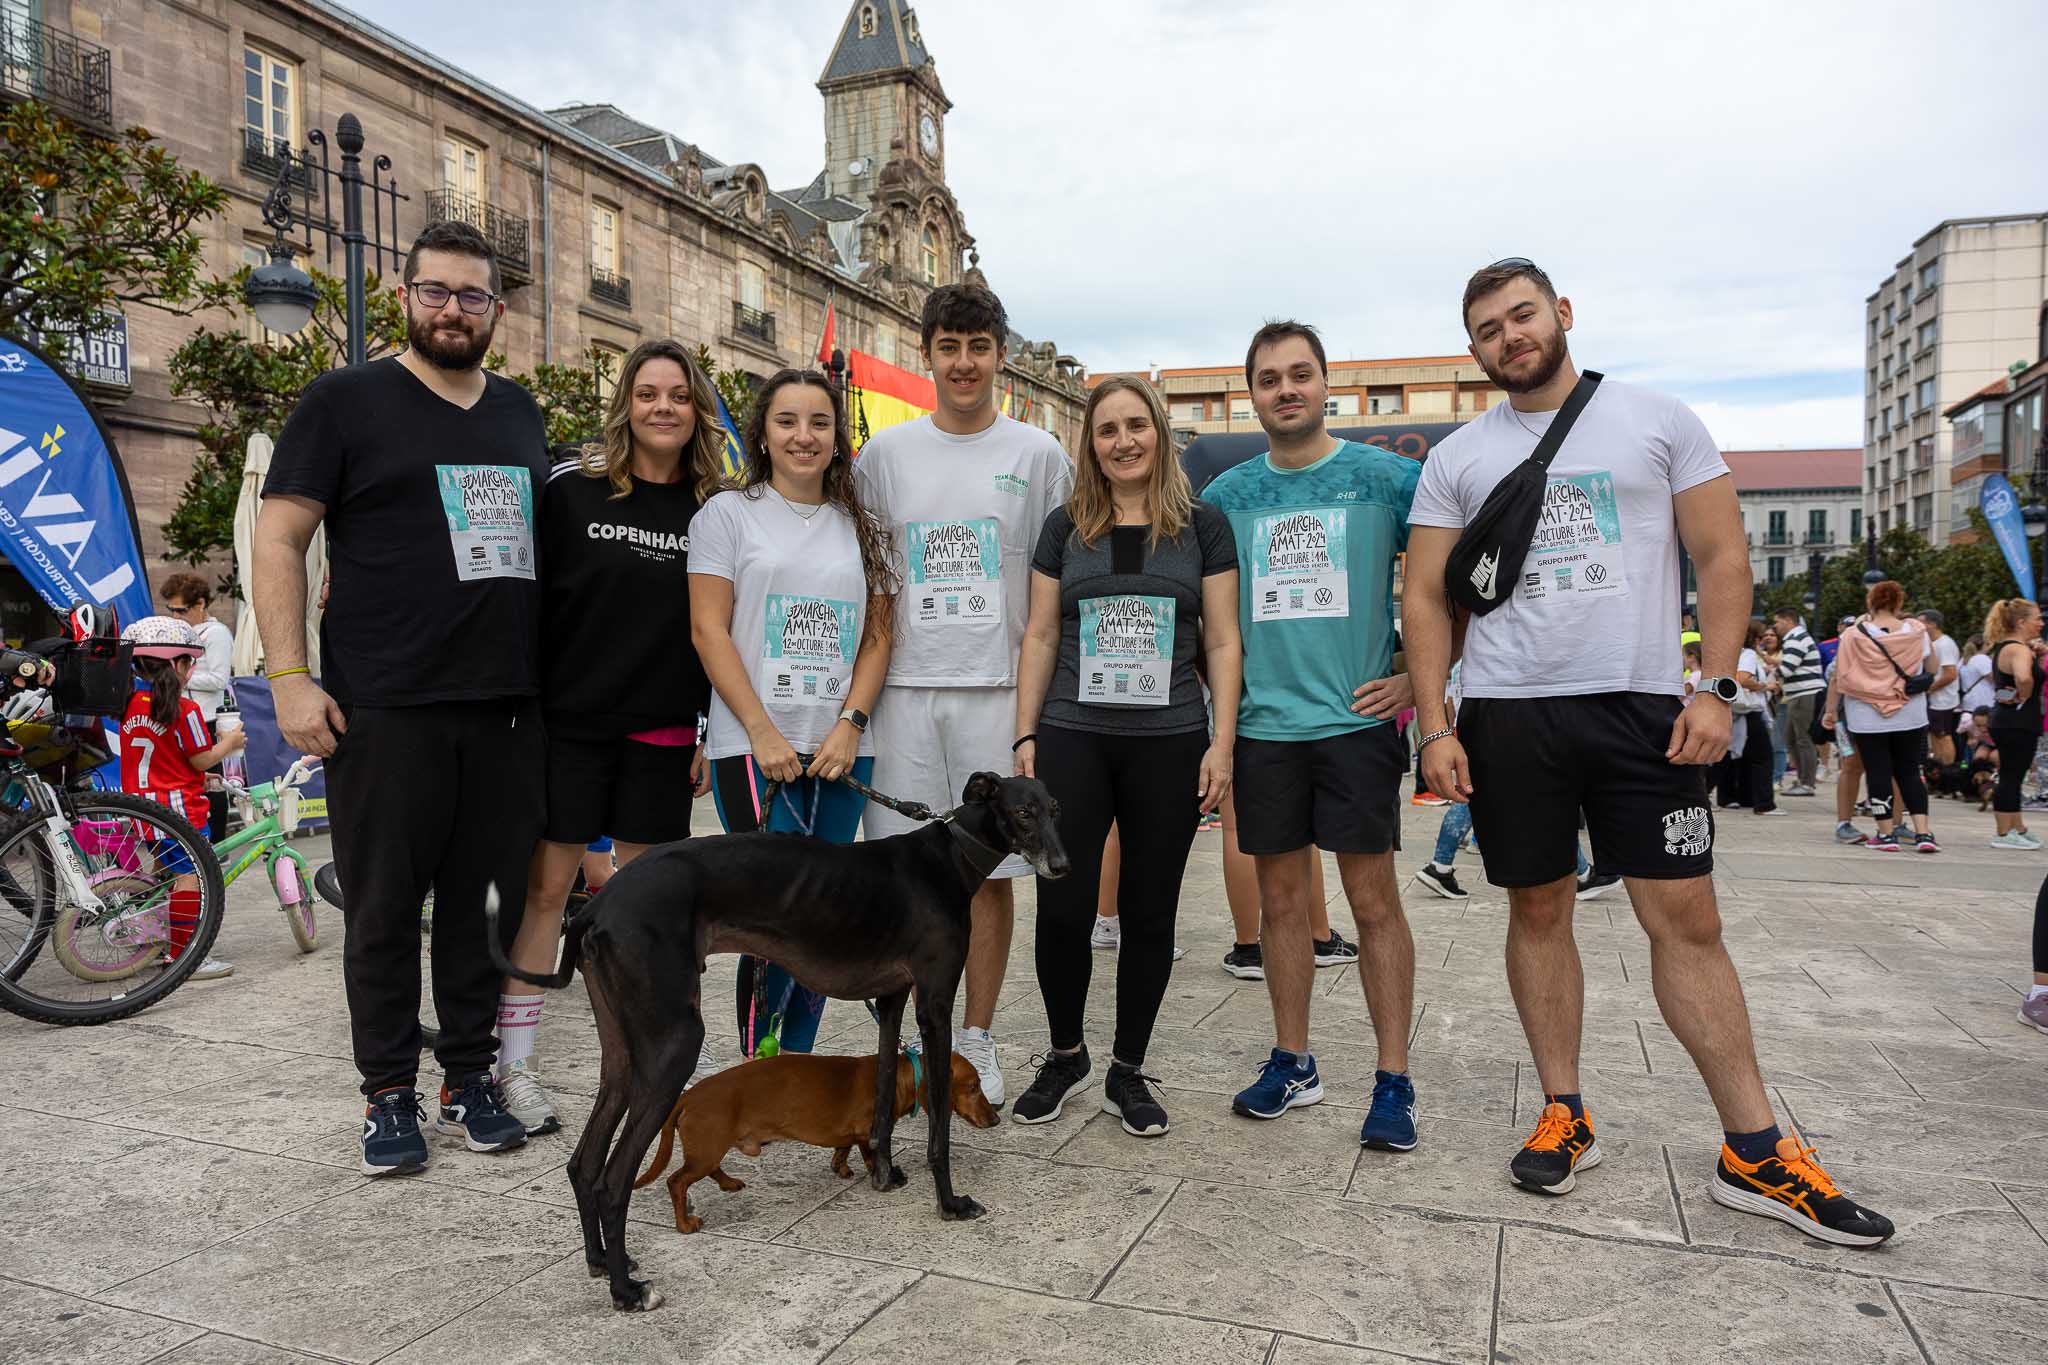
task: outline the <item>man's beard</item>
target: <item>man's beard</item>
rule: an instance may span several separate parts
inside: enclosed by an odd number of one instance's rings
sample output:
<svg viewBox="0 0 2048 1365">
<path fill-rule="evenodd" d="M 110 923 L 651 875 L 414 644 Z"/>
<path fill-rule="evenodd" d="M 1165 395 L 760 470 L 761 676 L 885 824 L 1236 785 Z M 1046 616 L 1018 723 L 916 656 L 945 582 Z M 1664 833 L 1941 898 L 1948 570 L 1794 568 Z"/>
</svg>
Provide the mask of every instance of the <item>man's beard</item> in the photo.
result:
<svg viewBox="0 0 2048 1365">
<path fill-rule="evenodd" d="M 1511 394 L 1529 393 L 1542 388 L 1553 380 L 1567 359 L 1568 351 L 1564 332 L 1560 327 L 1545 341 L 1539 343 L 1539 365 L 1530 377 L 1519 381 L 1511 380 L 1503 368 L 1497 369 L 1482 362 L 1482 367 L 1490 380 L 1503 390 Z"/>
<path fill-rule="evenodd" d="M 447 371 L 467 371 L 477 368 L 488 353 L 494 333 L 495 322 L 487 322 L 480 330 L 458 337 L 439 331 L 438 314 L 423 319 L 414 315 L 408 309 L 407 330 L 409 346 L 432 365 Z"/>
</svg>

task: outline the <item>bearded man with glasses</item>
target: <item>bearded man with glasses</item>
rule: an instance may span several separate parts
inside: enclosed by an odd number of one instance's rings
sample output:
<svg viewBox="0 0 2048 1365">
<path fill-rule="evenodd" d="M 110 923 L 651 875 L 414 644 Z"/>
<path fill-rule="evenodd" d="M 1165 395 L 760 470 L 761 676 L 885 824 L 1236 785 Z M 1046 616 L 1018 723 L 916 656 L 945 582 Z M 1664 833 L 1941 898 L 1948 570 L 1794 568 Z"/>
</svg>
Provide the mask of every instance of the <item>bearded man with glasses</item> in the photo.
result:
<svg viewBox="0 0 2048 1365">
<path fill-rule="evenodd" d="M 490 962 L 483 909 L 487 884 L 520 888 L 543 823 L 537 504 L 550 464 L 542 413 L 522 386 L 480 368 L 504 309 L 494 251 L 471 226 L 433 224 L 407 254 L 401 292 L 409 346 L 401 355 L 327 373 L 307 387 L 279 437 L 256 530 L 254 597 L 281 733 L 295 748 L 327 758 L 329 810 L 347 920 L 344 972 L 355 1059 L 367 1098 L 360 1169 L 368 1176 L 421 1169 L 428 1158 L 415 1082 L 420 1044 L 420 905 L 435 890 L 433 986 L 441 1033 L 435 1051 L 445 1076 L 435 1126 L 479 1152 L 505 1151 L 526 1140 L 493 1078 L 499 976 Z M 306 547 L 324 521 L 331 561 L 319 681 L 305 663 Z M 516 934 L 521 898 L 510 896 L 502 934 Z"/>
</svg>

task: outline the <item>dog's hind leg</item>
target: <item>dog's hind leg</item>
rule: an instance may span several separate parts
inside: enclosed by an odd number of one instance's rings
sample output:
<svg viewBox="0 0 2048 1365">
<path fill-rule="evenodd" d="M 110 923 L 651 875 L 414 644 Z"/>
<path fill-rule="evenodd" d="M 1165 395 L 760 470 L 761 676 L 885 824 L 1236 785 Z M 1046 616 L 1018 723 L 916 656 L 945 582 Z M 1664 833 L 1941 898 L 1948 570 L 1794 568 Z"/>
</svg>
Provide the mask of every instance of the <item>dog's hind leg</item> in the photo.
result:
<svg viewBox="0 0 2048 1365">
<path fill-rule="evenodd" d="M 685 1165 L 668 1178 L 667 1187 L 672 1201 L 675 1225 L 679 1233 L 690 1234 L 699 1230 L 702 1221 L 689 1213 L 687 1190 L 702 1175 Z"/>
<path fill-rule="evenodd" d="M 713 1168 L 709 1174 L 714 1181 L 722 1191 L 729 1192 L 739 1191 L 745 1188 L 745 1182 L 734 1177 L 723 1171 L 722 1166 Z"/>
<path fill-rule="evenodd" d="M 876 1076 L 877 1092 L 870 1137 L 873 1150 L 862 1148 L 873 1188 L 883 1190 L 906 1183 L 907 1177 L 893 1163 L 891 1154 L 894 1126 L 898 1047 L 902 1018 L 911 991 L 905 988 L 875 1001 L 879 1024 Z"/>
<path fill-rule="evenodd" d="M 626 1112 L 633 1070 L 630 1046 L 598 985 L 586 972 L 602 1050 L 600 1086 L 592 1110 L 568 1168 L 584 1236 L 587 1269 L 593 1278 L 607 1273 L 601 1226 L 600 1181 L 611 1140 Z"/>
<path fill-rule="evenodd" d="M 972 1219 L 986 1212 L 972 1197 L 954 1193 L 950 1176 L 950 1127 L 951 1115 L 950 1084 L 952 1053 L 950 1029 L 953 991 L 950 982 L 941 989 L 929 992 L 921 985 L 917 992 L 917 1018 L 924 1045 L 925 1071 L 924 1101 L 928 1112 L 928 1162 L 933 1176 L 942 1216 L 948 1219 Z"/>
<path fill-rule="evenodd" d="M 661 1294 L 631 1275 L 632 1263 L 625 1250 L 625 1224 L 635 1177 L 698 1059 L 705 1029 L 699 1011 L 686 1009 L 680 1028 L 663 1039 L 651 1057 L 642 1055 L 632 1077 L 632 1091 L 622 1132 L 605 1163 L 599 1187 L 606 1265 L 614 1307 L 622 1311 L 645 1311 L 660 1305 Z"/>
</svg>

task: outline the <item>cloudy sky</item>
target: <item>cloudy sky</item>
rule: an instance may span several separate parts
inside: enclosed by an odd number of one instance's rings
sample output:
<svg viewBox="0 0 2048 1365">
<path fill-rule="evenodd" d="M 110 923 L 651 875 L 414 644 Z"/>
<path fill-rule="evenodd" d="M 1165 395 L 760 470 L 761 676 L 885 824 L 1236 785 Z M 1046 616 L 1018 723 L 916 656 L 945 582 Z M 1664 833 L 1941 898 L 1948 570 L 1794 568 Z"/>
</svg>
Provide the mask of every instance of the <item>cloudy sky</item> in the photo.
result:
<svg viewBox="0 0 2048 1365">
<path fill-rule="evenodd" d="M 1162 0 L 926 0 L 917 15 L 949 96 L 947 167 L 990 280 L 1027 336 L 1053 339 L 1095 370 L 1232 362 L 1262 317 L 1295 314 L 1320 326 L 1334 358 L 1458 353 L 1458 292 L 1472 267 L 1511 253 L 1541 261 L 1578 310 L 1573 352 L 1583 364 L 1679 393 L 1698 408 L 1725 448 L 1859 443 L 1863 300 L 1923 232 L 1944 218 L 2048 210 L 2048 104 L 2040 96 L 2048 7 L 2037 0 L 1630 3 L 1588 0 L 1258 4 Z M 722 160 L 759 162 L 778 188 L 807 183 L 823 163 L 822 103 L 814 84 L 848 8 L 846 0 L 495 1 L 487 24 L 472 5 L 353 0 L 357 11 L 536 105 L 603 100 L 698 143 Z"/>
</svg>

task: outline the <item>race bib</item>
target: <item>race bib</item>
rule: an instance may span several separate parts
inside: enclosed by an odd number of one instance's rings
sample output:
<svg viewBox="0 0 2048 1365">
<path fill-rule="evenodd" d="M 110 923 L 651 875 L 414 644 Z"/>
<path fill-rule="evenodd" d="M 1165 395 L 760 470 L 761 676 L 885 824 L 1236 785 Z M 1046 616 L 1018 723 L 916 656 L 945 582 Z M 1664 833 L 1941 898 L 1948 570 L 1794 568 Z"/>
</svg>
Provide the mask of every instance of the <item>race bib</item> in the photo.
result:
<svg viewBox="0 0 2048 1365">
<path fill-rule="evenodd" d="M 995 518 L 968 520 L 906 523 L 906 534 L 909 575 L 908 593 L 915 619 L 922 624 L 961 625 L 994 623 L 1004 619 L 999 528 Z"/>
<path fill-rule="evenodd" d="M 1628 596 L 1617 502 L 1612 474 L 1603 471 L 1552 478 L 1546 486 L 1543 509 L 1523 568 L 1518 594 L 1525 604 L 1552 604 L 1610 596 Z"/>
<path fill-rule="evenodd" d="M 1255 518 L 1252 533 L 1252 581 L 1251 614 L 1254 622 L 1302 618 L 1340 618 L 1348 616 L 1347 508 L 1322 508 Z"/>
<path fill-rule="evenodd" d="M 1161 706 L 1168 704 L 1171 686 L 1176 604 L 1170 597 L 1117 596 L 1085 599 L 1080 604 L 1078 669 L 1079 673 L 1078 701 L 1114 705 Z"/>
<path fill-rule="evenodd" d="M 534 580 L 534 499 L 530 473 L 526 468 L 489 465 L 440 465 L 436 469 L 438 487 L 460 582 L 499 578 Z"/>
<path fill-rule="evenodd" d="M 843 706 L 847 693 L 861 629 L 860 606 L 845 600 L 770 593 L 765 600 L 762 697 L 767 702 Z"/>
</svg>

